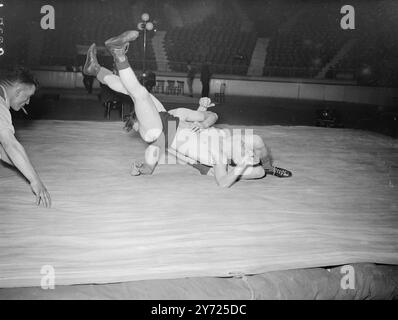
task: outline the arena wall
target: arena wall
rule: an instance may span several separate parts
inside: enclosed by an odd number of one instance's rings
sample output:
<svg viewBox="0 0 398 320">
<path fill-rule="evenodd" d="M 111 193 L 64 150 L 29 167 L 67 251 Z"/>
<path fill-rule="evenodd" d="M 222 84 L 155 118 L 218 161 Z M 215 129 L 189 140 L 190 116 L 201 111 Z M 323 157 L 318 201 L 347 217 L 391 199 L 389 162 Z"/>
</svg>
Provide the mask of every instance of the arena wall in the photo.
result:
<svg viewBox="0 0 398 320">
<path fill-rule="evenodd" d="M 211 96 L 218 92 L 222 83 L 226 83 L 226 96 L 236 95 L 247 96 L 258 96 L 282 98 L 303 99 L 326 101 L 335 101 L 389 106 L 396 103 L 398 95 L 398 88 L 371 87 L 359 86 L 352 83 L 346 83 L 342 84 L 338 82 L 324 81 L 320 80 L 315 83 L 313 79 L 282 79 L 260 78 L 249 77 L 245 78 L 240 77 L 215 75 L 211 81 L 210 88 Z M 42 87 L 61 88 L 83 88 L 83 78 L 81 72 L 71 72 L 52 70 L 36 70 L 35 73 Z M 185 74 L 157 74 L 157 80 L 185 80 Z M 194 94 L 200 94 L 202 86 L 199 78 L 196 78 L 193 86 Z M 96 80 L 94 88 L 100 87 Z M 185 92 L 187 92 L 187 86 L 185 86 Z"/>
</svg>

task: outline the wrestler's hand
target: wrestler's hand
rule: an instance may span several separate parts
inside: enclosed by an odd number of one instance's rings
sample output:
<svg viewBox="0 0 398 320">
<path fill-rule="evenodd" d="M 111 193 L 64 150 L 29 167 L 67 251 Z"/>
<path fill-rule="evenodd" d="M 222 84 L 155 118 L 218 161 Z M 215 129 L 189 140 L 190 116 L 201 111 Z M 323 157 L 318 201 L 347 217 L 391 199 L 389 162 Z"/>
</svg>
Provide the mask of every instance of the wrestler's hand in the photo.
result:
<svg viewBox="0 0 398 320">
<path fill-rule="evenodd" d="M 191 131 L 195 132 L 199 132 L 202 129 L 204 129 L 204 127 L 202 123 L 195 121 L 192 125 Z"/>
<path fill-rule="evenodd" d="M 133 126 L 130 120 L 128 120 L 123 128 L 126 132 L 130 132 L 132 130 Z"/>
<path fill-rule="evenodd" d="M 141 162 L 133 162 L 132 165 L 130 173 L 132 176 L 136 176 L 141 175 L 140 167 L 141 169 L 143 165 L 143 163 Z"/>
<path fill-rule="evenodd" d="M 152 166 L 146 163 L 140 162 L 136 161 L 138 162 L 133 162 L 130 174 L 134 176 L 143 175 L 150 175 L 153 173 L 155 166 Z"/>
<path fill-rule="evenodd" d="M 205 109 L 212 107 L 216 105 L 213 103 L 211 103 L 211 99 L 207 97 L 203 97 L 201 98 L 200 98 L 199 102 L 199 106 L 202 107 L 207 108 Z"/>
<path fill-rule="evenodd" d="M 33 192 L 36 196 L 36 205 L 40 206 L 40 203 L 42 203 L 44 207 L 48 208 L 51 207 L 51 197 L 43 183 L 39 180 L 32 182 L 30 185 Z"/>
<path fill-rule="evenodd" d="M 246 167 L 253 166 L 254 164 L 254 159 L 252 155 L 245 155 L 241 161 L 240 164 L 242 167 Z"/>
</svg>

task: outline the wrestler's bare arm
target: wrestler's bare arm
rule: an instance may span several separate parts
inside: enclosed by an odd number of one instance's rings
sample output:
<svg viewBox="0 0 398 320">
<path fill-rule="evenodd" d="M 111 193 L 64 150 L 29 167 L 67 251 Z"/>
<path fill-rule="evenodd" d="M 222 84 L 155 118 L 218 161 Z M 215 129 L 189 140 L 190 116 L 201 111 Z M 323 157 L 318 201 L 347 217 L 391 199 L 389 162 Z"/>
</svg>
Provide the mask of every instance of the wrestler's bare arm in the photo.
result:
<svg viewBox="0 0 398 320">
<path fill-rule="evenodd" d="M 212 126 L 216 123 L 218 119 L 218 115 L 216 113 L 209 111 L 202 111 L 205 115 L 205 119 L 201 122 L 200 123 L 200 124 L 204 130 L 205 129 L 208 128 Z"/>
<path fill-rule="evenodd" d="M 222 187 L 228 188 L 232 186 L 242 175 L 247 168 L 251 165 L 249 157 L 245 157 L 242 162 L 243 163 L 239 164 L 235 167 L 229 173 L 227 170 L 229 165 L 225 164 L 217 164 L 213 166 L 215 179 L 218 185 Z"/>
<path fill-rule="evenodd" d="M 216 113 L 209 111 L 201 111 L 193 110 L 185 108 L 179 108 L 175 109 L 172 109 L 167 112 L 174 116 L 178 117 L 181 121 L 192 122 L 196 124 L 200 129 L 203 129 L 208 128 L 212 126 L 216 123 L 218 119 L 218 115 Z"/>
<path fill-rule="evenodd" d="M 192 122 L 199 121 L 203 121 L 205 120 L 205 116 L 204 112 L 195 110 L 193 110 L 186 108 L 178 108 L 170 110 L 167 112 L 183 121 Z"/>
</svg>

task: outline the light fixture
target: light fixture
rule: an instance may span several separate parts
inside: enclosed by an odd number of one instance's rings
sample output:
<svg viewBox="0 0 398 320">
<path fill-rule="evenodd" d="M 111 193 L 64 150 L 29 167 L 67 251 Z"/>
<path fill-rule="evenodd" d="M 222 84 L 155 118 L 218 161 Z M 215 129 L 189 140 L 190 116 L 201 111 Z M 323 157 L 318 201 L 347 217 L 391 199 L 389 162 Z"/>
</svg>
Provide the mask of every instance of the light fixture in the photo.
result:
<svg viewBox="0 0 398 320">
<path fill-rule="evenodd" d="M 149 21 L 150 17 L 148 13 L 143 13 L 141 16 L 142 21 L 140 21 L 137 25 L 138 30 L 143 31 L 144 36 L 143 39 L 143 72 L 145 72 L 146 66 L 145 68 L 146 56 L 146 43 L 147 39 L 146 32 L 154 29 L 154 25 L 153 22 Z"/>
</svg>

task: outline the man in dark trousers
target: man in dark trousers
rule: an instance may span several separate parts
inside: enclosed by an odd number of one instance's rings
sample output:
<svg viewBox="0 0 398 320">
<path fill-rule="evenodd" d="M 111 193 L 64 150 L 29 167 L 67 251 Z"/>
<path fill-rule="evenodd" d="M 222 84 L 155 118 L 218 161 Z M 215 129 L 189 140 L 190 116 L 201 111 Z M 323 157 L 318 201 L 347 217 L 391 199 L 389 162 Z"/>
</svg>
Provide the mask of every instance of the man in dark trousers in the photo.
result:
<svg viewBox="0 0 398 320">
<path fill-rule="evenodd" d="M 152 90 L 153 88 L 156 84 L 156 75 L 153 71 L 149 70 L 148 70 L 144 72 L 142 76 L 142 82 L 145 87 L 148 91 L 148 92 L 152 93 Z"/>
<path fill-rule="evenodd" d="M 195 77 L 196 71 L 192 66 L 190 62 L 188 62 L 187 65 L 187 83 L 189 91 L 189 96 L 192 97 L 193 97 L 193 82 Z"/>
<path fill-rule="evenodd" d="M 210 63 L 206 62 L 202 65 L 201 72 L 201 79 L 200 77 L 202 84 L 202 97 L 209 97 L 209 87 L 210 83 L 211 75 L 209 64 Z"/>
<path fill-rule="evenodd" d="M 93 84 L 95 77 L 91 76 L 90 76 L 83 74 L 83 83 L 88 93 L 91 94 L 93 89 Z"/>
</svg>

